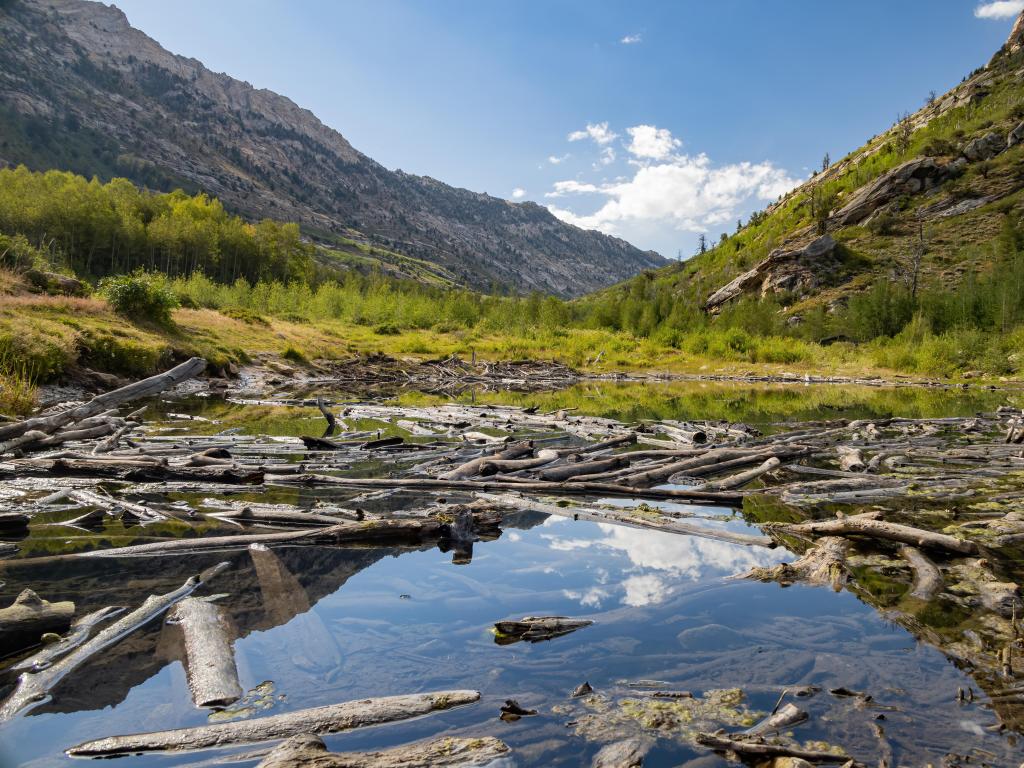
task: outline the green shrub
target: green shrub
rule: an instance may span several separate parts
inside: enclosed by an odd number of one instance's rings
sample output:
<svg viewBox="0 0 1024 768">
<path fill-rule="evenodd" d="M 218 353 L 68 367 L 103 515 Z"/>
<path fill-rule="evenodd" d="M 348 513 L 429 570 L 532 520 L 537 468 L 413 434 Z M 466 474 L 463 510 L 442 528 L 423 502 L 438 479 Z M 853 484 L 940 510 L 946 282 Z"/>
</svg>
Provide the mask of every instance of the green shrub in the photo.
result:
<svg viewBox="0 0 1024 768">
<path fill-rule="evenodd" d="M 171 311 L 179 305 L 176 295 L 167 287 L 165 279 L 159 275 L 138 271 L 131 274 L 105 278 L 100 282 L 99 289 L 115 312 L 130 318 L 149 321 L 162 325 L 171 325 Z"/>
</svg>

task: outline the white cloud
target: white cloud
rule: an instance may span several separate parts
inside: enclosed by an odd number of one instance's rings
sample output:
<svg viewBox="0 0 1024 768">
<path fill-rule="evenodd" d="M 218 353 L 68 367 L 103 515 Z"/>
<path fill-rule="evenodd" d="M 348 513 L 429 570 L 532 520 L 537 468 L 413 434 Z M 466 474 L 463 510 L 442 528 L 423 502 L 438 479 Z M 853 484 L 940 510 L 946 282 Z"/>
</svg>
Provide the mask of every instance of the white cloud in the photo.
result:
<svg viewBox="0 0 1024 768">
<path fill-rule="evenodd" d="M 609 122 L 604 122 L 592 124 L 588 123 L 585 129 L 572 132 L 567 137 L 569 142 L 591 139 L 601 146 L 609 144 L 617 138 L 619 135 L 609 129 Z"/>
<path fill-rule="evenodd" d="M 638 125 L 626 129 L 631 138 L 630 143 L 627 148 L 630 153 L 637 157 L 660 160 L 668 157 L 681 145 L 681 141 L 673 137 L 669 130 L 650 125 Z"/>
<path fill-rule="evenodd" d="M 552 155 L 547 158 L 547 162 L 553 165 L 557 165 L 569 159 L 572 156 L 568 153 L 560 156 Z"/>
<path fill-rule="evenodd" d="M 513 189 L 511 194 L 513 199 L 518 200 L 523 198 L 526 194 L 526 190 L 519 187 Z"/>
<path fill-rule="evenodd" d="M 648 224 L 667 226 L 680 231 L 702 232 L 711 226 L 735 219 L 737 211 L 745 204 L 755 201 L 770 201 L 793 188 L 800 182 L 770 162 L 744 162 L 715 167 L 704 153 L 694 156 L 676 154 L 661 161 L 640 165 L 632 178 L 600 185 L 571 180 L 556 182 L 548 197 L 561 197 L 572 194 L 598 193 L 606 197 L 606 202 L 594 213 L 583 215 L 559 207 L 548 206 L 552 214 L 571 224 L 616 235 L 624 227 Z M 668 145 L 654 133 L 652 141 L 642 140 L 640 149 L 647 152 L 663 152 Z"/>
<path fill-rule="evenodd" d="M 1024 0 L 995 0 L 992 2 L 983 3 L 975 8 L 974 13 L 975 17 L 982 19 L 1006 19 L 1014 17 L 1024 11 Z"/>
<path fill-rule="evenodd" d="M 639 33 L 625 35 L 620 41 L 620 43 L 627 45 L 637 44 L 642 42 L 642 35 Z"/>
<path fill-rule="evenodd" d="M 602 149 L 600 157 L 598 161 L 600 165 L 609 165 L 616 160 L 616 154 L 614 148 L 609 146 Z"/>
<path fill-rule="evenodd" d="M 625 605 L 639 607 L 663 602 L 668 595 L 670 590 L 665 580 L 656 575 L 650 574 L 646 575 L 633 576 L 624 580 L 622 585 L 625 591 L 625 596 L 621 599 Z"/>
</svg>

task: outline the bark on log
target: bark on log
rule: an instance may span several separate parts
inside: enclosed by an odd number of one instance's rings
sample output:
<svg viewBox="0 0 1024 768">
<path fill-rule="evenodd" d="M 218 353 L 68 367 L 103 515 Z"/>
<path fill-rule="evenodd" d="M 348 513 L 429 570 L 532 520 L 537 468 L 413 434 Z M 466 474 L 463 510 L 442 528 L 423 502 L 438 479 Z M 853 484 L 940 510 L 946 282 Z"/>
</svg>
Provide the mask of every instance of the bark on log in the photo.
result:
<svg viewBox="0 0 1024 768">
<path fill-rule="evenodd" d="M 710 491 L 731 490 L 741 487 L 780 466 L 781 462 L 778 458 L 773 456 L 757 467 L 746 471 L 734 474 L 716 481 L 711 481 L 700 486 L 703 491 Z"/>
<path fill-rule="evenodd" d="M 538 478 L 547 482 L 563 482 L 575 477 L 586 475 L 603 473 L 618 469 L 629 465 L 630 461 L 627 454 L 621 454 L 605 459 L 571 464 L 544 469 L 537 473 Z"/>
<path fill-rule="evenodd" d="M 800 558 L 792 563 L 782 563 L 773 567 L 755 567 L 743 577 L 766 581 L 777 581 L 785 586 L 801 581 L 814 585 L 831 585 L 834 591 L 840 591 L 847 579 L 846 554 L 849 544 L 848 540 L 841 537 L 827 536 L 822 538 Z"/>
<path fill-rule="evenodd" d="M 836 451 L 838 455 L 840 469 L 844 471 L 857 472 L 863 472 L 867 467 L 862 454 L 859 449 L 846 446 L 837 446 Z"/>
<path fill-rule="evenodd" d="M 439 478 L 363 478 L 341 477 L 316 474 L 294 475 L 279 475 L 267 474 L 264 480 L 269 483 L 346 486 L 356 488 L 408 488 L 426 490 L 509 491 L 531 491 L 560 495 L 600 495 L 617 497 L 696 501 L 714 505 L 733 506 L 742 503 L 743 495 L 735 492 L 706 493 L 696 490 L 652 489 L 639 488 L 616 484 L 594 483 L 565 483 L 489 481 L 446 480 Z"/>
<path fill-rule="evenodd" d="M 222 608 L 208 601 L 190 597 L 181 601 L 168 615 L 167 622 L 179 626 L 182 632 L 186 657 L 185 664 L 188 681 L 194 704 L 200 708 L 224 707 L 238 700 L 242 695 L 232 646 L 231 631 L 227 618 Z"/>
<path fill-rule="evenodd" d="M 795 534 L 826 535 L 861 535 L 921 547 L 940 549 L 960 554 L 979 554 L 979 547 L 975 542 L 954 537 L 949 535 L 927 531 L 909 526 L 878 520 L 875 513 L 863 514 L 821 521 L 813 521 L 777 527 L 784 532 Z"/>
<path fill-rule="evenodd" d="M 38 431 L 47 435 L 66 425 L 75 423 L 132 400 L 157 394 L 167 389 L 197 376 L 206 369 L 206 361 L 201 358 L 193 358 L 165 372 L 100 395 L 86 403 L 54 414 L 32 418 L 11 424 L 0 426 L 0 441 L 9 441 L 31 431 Z M 8 450 L 3 443 L 0 443 L 0 455 Z"/>
<path fill-rule="evenodd" d="M 51 602 L 41 599 L 32 589 L 24 589 L 9 607 L 0 609 L 0 656 L 4 656 L 37 643 L 45 632 L 62 632 L 70 626 L 75 610 L 75 605 L 72 601 Z"/>
<path fill-rule="evenodd" d="M 928 601 L 943 588 L 944 582 L 941 573 L 936 565 L 916 547 L 905 545 L 900 548 L 900 555 L 910 566 L 913 572 L 913 585 L 909 596 Z"/>
<path fill-rule="evenodd" d="M 432 768 L 436 766 L 443 768 L 486 765 L 508 753 L 509 747 L 494 737 L 470 738 L 447 737 L 371 752 L 343 753 L 330 753 L 319 736 L 306 734 L 293 737 L 278 746 L 266 756 L 256 768 Z"/>
<path fill-rule="evenodd" d="M 313 732 L 318 735 L 329 734 L 422 716 L 478 701 L 480 693 L 469 690 L 453 690 L 358 700 L 271 716 L 188 728 L 110 737 L 83 743 L 67 750 L 67 755 L 75 757 L 113 757 L 144 752 L 192 750 L 214 747 L 223 747 L 288 738 Z"/>
<path fill-rule="evenodd" d="M 96 654 L 119 641 L 124 637 L 163 613 L 227 567 L 228 563 L 222 563 L 190 578 L 178 589 L 162 595 L 151 595 L 136 609 L 106 627 L 90 639 L 55 663 L 37 672 L 25 672 L 20 675 L 14 691 L 0 707 L 0 723 L 9 720 L 20 712 L 33 708 L 43 702 L 56 684 Z"/>
<path fill-rule="evenodd" d="M 731 751 L 741 756 L 760 757 L 796 757 L 814 763 L 846 763 L 851 760 L 848 756 L 822 751 L 810 750 L 771 743 L 766 743 L 754 737 L 750 740 L 746 740 L 740 735 L 732 736 L 725 734 L 698 733 L 695 740 L 699 744 L 720 751 Z"/>
</svg>

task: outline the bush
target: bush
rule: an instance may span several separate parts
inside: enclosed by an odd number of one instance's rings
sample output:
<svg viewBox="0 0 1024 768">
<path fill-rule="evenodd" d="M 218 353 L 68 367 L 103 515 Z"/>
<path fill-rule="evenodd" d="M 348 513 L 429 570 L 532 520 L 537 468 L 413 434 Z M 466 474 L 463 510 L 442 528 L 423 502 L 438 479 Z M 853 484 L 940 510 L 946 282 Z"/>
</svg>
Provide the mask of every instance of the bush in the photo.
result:
<svg viewBox="0 0 1024 768">
<path fill-rule="evenodd" d="M 99 289 L 114 311 L 122 315 L 136 319 L 146 320 L 162 325 L 171 325 L 171 311 L 179 305 L 176 295 L 167 286 L 164 278 L 159 275 L 138 271 L 132 274 L 105 278 L 100 282 Z"/>
</svg>

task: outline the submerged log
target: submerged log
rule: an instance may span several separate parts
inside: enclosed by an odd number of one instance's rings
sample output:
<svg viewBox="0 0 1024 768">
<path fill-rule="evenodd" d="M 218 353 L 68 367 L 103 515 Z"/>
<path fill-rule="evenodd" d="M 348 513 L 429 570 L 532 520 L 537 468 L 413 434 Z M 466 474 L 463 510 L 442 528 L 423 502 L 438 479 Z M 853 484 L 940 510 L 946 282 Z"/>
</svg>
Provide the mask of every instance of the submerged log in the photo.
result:
<svg viewBox="0 0 1024 768">
<path fill-rule="evenodd" d="M 74 621 L 69 632 L 58 641 L 45 646 L 40 650 L 31 656 L 22 660 L 10 668 L 13 672 L 26 670 L 38 671 L 47 667 L 79 646 L 86 641 L 95 627 L 104 621 L 124 611 L 123 607 L 111 606 L 97 610 Z"/>
<path fill-rule="evenodd" d="M 87 403 L 49 415 L 36 417 L 0 426 L 0 440 L 8 443 L 0 442 L 0 454 L 10 450 L 9 443 L 31 431 L 38 432 L 45 437 L 60 428 L 83 420 L 135 399 L 151 396 L 197 376 L 206 369 L 206 361 L 201 358 L 193 358 L 167 371 L 95 397 Z"/>
<path fill-rule="evenodd" d="M 905 545 L 900 548 L 900 555 L 910 566 L 913 572 L 913 585 L 909 596 L 928 601 L 943 588 L 943 578 L 937 566 L 916 547 Z"/>
<path fill-rule="evenodd" d="M 42 599 L 31 589 L 24 589 L 10 606 L 0 609 L 0 656 L 6 655 L 38 643 L 43 633 L 65 631 L 70 625 L 75 612 L 75 604 L 70 601 L 56 602 L 52 603 Z"/>
<path fill-rule="evenodd" d="M 784 729 L 808 720 L 808 714 L 791 703 L 787 703 L 764 719 L 744 732 L 746 736 L 758 735 Z"/>
<path fill-rule="evenodd" d="M 645 757 L 654 744 L 653 739 L 637 737 L 605 745 L 594 757 L 591 764 L 591 768 L 641 768 Z"/>
<path fill-rule="evenodd" d="M 232 646 L 231 632 L 224 610 L 210 601 L 189 597 L 180 602 L 168 615 L 167 622 L 180 627 L 184 638 L 185 664 L 189 686 L 195 706 L 202 708 L 224 707 L 238 700 L 242 694 Z"/>
<path fill-rule="evenodd" d="M 227 567 L 228 563 L 221 563 L 197 575 L 190 578 L 179 588 L 171 592 L 147 597 L 140 607 L 107 626 L 86 642 L 51 665 L 35 672 L 23 672 L 19 677 L 15 689 L 0 708 L 0 722 L 9 720 L 20 712 L 34 708 L 44 701 L 57 683 L 95 655 L 166 611 L 193 591 Z"/>
<path fill-rule="evenodd" d="M 67 750 L 67 755 L 75 757 L 113 757 L 145 752 L 193 750 L 214 747 L 222 747 L 280 739 L 312 733 L 319 735 L 334 733 L 417 717 L 475 702 L 480 698 L 479 692 L 470 690 L 452 690 L 358 700 L 254 719 L 220 723 L 196 727 L 110 737 L 83 743 Z"/>
<path fill-rule="evenodd" d="M 574 619 L 562 616 L 549 616 L 535 617 L 529 616 L 518 620 L 496 622 L 494 626 L 495 638 L 496 643 L 502 645 L 523 641 L 534 643 L 548 640 L 565 635 L 592 624 L 592 620 L 580 619 Z"/>
<path fill-rule="evenodd" d="M 821 521 L 812 521 L 796 524 L 776 526 L 782 531 L 793 534 L 828 535 L 859 535 L 902 543 L 913 546 L 934 548 L 961 554 L 979 554 L 979 547 L 975 542 L 896 523 L 878 520 L 875 512 L 862 514 Z"/>
<path fill-rule="evenodd" d="M 822 538 L 800 558 L 792 563 L 782 563 L 773 567 L 755 567 L 743 577 L 765 581 L 775 581 L 785 586 L 799 582 L 804 582 L 814 585 L 829 585 L 838 593 L 847 580 L 846 557 L 849 541 L 841 537 L 827 536 Z"/>
<path fill-rule="evenodd" d="M 779 757 L 794 757 L 813 763 L 846 763 L 851 761 L 849 757 L 831 752 L 806 749 L 765 742 L 758 737 L 745 737 L 741 734 L 736 735 L 703 733 L 698 733 L 695 739 L 698 744 L 720 751 L 733 752 L 742 757 L 760 758 Z"/>
<path fill-rule="evenodd" d="M 319 736 L 305 734 L 293 737 L 276 747 L 259 764 L 256 768 L 432 768 L 436 766 L 450 768 L 459 766 L 486 765 L 510 752 L 507 745 L 494 737 L 470 738 L 446 737 L 372 752 L 330 753 Z"/>
</svg>

